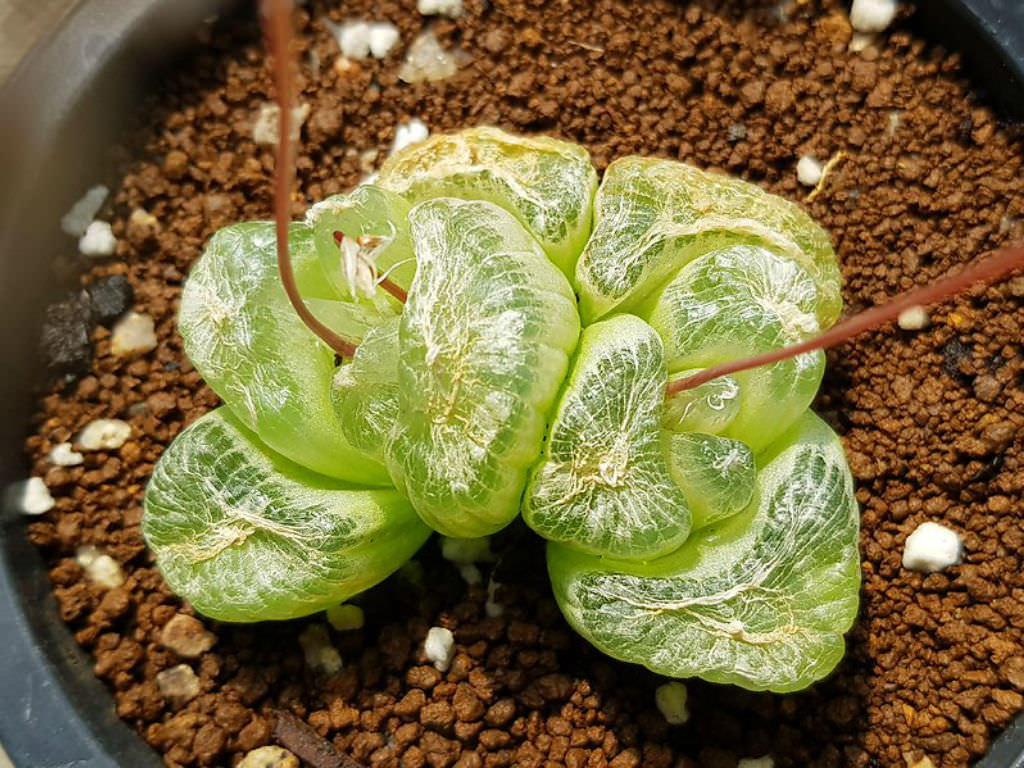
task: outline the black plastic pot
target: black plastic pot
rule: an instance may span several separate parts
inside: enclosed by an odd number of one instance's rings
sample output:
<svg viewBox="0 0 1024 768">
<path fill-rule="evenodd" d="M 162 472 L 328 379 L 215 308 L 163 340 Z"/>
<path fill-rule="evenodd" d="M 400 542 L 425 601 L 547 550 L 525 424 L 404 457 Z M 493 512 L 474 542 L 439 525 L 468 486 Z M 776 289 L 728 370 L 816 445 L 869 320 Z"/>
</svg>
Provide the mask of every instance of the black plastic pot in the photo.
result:
<svg viewBox="0 0 1024 768">
<path fill-rule="evenodd" d="M 82 0 L 46 42 L 37 48 L 0 92 L 0 259 L 0 355 L 5 371 L 0 383 L 0 488 L 25 476 L 22 443 L 33 404 L 31 386 L 37 380 L 36 343 L 42 308 L 65 290 L 52 267 L 56 256 L 67 252 L 69 241 L 59 230 L 59 218 L 87 188 L 105 177 L 105 155 L 154 72 L 182 54 L 204 21 L 232 0 Z M 17 768 L 156 768 L 162 762 L 115 714 L 109 692 L 93 675 L 91 664 L 60 620 L 41 558 L 24 537 L 25 522 L 7 500 L 0 519 L 0 739 Z M 915 22 L 923 35 L 964 53 L 980 96 L 1009 118 L 1024 119 L 1024 0 L 921 0 Z M 1024 715 L 995 744 L 977 768 L 1024 768 Z"/>
</svg>

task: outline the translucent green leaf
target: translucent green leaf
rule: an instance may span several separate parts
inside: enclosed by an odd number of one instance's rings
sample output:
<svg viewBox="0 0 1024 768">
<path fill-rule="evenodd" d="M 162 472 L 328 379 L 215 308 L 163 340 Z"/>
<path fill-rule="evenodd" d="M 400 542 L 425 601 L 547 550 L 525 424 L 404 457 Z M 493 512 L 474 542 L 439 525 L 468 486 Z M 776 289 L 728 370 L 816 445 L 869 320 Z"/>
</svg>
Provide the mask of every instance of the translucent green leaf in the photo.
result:
<svg viewBox="0 0 1024 768">
<path fill-rule="evenodd" d="M 429 536 L 429 529 L 419 521 L 408 502 L 395 491 L 359 489 L 300 467 L 268 449 L 224 407 L 201 418 L 178 436 L 160 457 L 146 492 L 142 531 L 169 586 L 206 616 L 225 621 L 252 621 L 293 618 L 325 610 L 378 583 L 408 560 Z"/>
<path fill-rule="evenodd" d="M 648 321 L 664 339 L 670 371 L 706 367 L 801 341 L 816 335 L 820 329 L 814 311 L 818 294 L 813 280 L 797 263 L 758 246 L 734 245 L 709 252 L 684 267 L 644 309 Z M 818 391 L 825 364 L 824 353 L 814 352 L 733 375 L 741 389 L 738 412 L 720 434 L 744 441 L 757 453 L 790 426 L 810 404 Z"/>
<path fill-rule="evenodd" d="M 449 537 L 487 536 L 510 522 L 517 514 L 528 468 L 539 455 L 547 420 L 580 330 L 573 294 L 565 277 L 548 261 L 539 245 L 510 214 L 490 203 L 439 199 L 415 206 L 410 215 L 418 265 L 400 325 L 399 419 L 387 452 L 392 477 L 427 523 Z"/>
<path fill-rule="evenodd" d="M 358 348 L 353 359 L 341 366 L 335 376 L 332 397 L 344 435 L 351 445 L 377 461 L 385 462 L 385 447 L 398 417 L 399 318 L 395 318 L 369 331 Z"/>
<path fill-rule="evenodd" d="M 718 434 L 734 420 L 739 411 L 741 389 L 738 381 L 733 376 L 723 376 L 696 387 L 675 393 L 666 399 L 662 417 L 662 425 L 664 429 L 676 432 L 687 432 L 692 431 Z M 701 369 L 679 371 L 669 376 L 669 382 L 698 373 Z"/>
<path fill-rule="evenodd" d="M 542 136 L 525 137 L 513 135 L 492 127 L 478 127 L 447 135 L 436 135 L 393 156 L 380 169 L 376 184 L 405 195 L 412 203 L 442 197 L 490 201 L 508 210 L 536 237 L 554 263 L 569 276 L 591 230 L 593 197 L 597 186 L 597 176 L 586 150 L 578 145 Z"/>
<path fill-rule="evenodd" d="M 731 244 L 761 244 L 801 264 L 811 275 L 818 289 L 817 315 L 823 327 L 829 327 L 838 317 L 841 307 L 839 267 L 827 235 L 800 207 L 742 180 L 706 172 L 678 162 L 640 157 L 626 157 L 612 163 L 605 173 L 595 201 L 595 228 L 576 266 L 575 278 L 584 325 L 616 309 L 629 311 L 682 266 L 705 252 Z"/>
<path fill-rule="evenodd" d="M 749 447 L 741 441 L 709 434 L 693 432 L 677 433 L 665 432 L 664 438 L 670 474 L 682 491 L 690 506 L 694 529 L 698 529 L 741 512 L 749 503 L 754 493 L 756 482 L 756 471 L 754 457 Z"/>
<path fill-rule="evenodd" d="M 303 325 L 286 297 L 277 272 L 274 225 L 266 222 L 253 222 L 226 227 L 213 236 L 202 258 L 194 266 L 184 287 L 178 323 L 190 361 L 239 419 L 273 449 L 296 462 L 317 472 L 359 483 L 389 484 L 385 467 L 365 457 L 345 440 L 330 400 L 330 383 L 335 371 L 334 353 Z M 351 329 L 361 323 L 372 323 L 373 307 L 360 308 L 330 299 L 334 294 L 315 255 L 310 229 L 295 223 L 289 230 L 292 258 L 299 287 L 313 298 L 319 318 L 330 326 Z"/>
<path fill-rule="evenodd" d="M 662 342 L 652 328 L 635 316 L 619 315 L 586 328 L 550 428 L 541 460 L 533 470 L 522 508 L 525 522 L 547 539 L 562 542 L 586 552 L 620 558 L 654 558 L 674 550 L 688 537 L 691 521 L 688 503 L 668 473 L 659 430 L 665 395 L 666 377 Z"/>
<path fill-rule="evenodd" d="M 696 676 L 713 682 L 734 684 L 753 690 L 793 691 L 803 688 L 830 673 L 844 653 L 843 635 L 856 617 L 859 590 L 858 515 L 851 476 L 839 440 L 821 420 L 808 413 L 761 458 L 757 501 L 744 513 L 696 532 L 678 552 L 650 564 L 617 563 L 584 554 L 560 544 L 549 544 L 548 563 L 556 597 L 569 622 L 594 645 L 615 658 L 644 665 L 659 674 L 682 678 Z"/>
</svg>

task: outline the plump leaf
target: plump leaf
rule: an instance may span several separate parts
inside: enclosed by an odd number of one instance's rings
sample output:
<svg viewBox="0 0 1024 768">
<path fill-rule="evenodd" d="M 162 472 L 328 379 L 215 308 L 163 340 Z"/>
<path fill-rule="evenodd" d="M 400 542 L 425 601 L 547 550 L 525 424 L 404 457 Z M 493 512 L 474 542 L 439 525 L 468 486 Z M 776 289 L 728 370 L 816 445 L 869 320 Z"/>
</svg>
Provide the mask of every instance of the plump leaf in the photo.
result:
<svg viewBox="0 0 1024 768">
<path fill-rule="evenodd" d="M 858 515 L 851 478 L 839 440 L 821 420 L 808 413 L 759 460 L 758 498 L 746 512 L 696 532 L 678 552 L 649 564 L 618 563 L 580 553 L 562 544 L 549 544 L 548 564 L 557 600 L 570 623 L 594 645 L 615 658 L 641 664 L 667 677 L 700 677 L 713 682 L 734 684 L 753 690 L 794 691 L 828 674 L 841 659 L 844 648 L 843 635 L 856 617 L 859 580 Z"/>
<path fill-rule="evenodd" d="M 691 523 L 687 502 L 668 472 L 660 438 L 660 423 L 665 396 L 666 376 L 662 341 L 651 327 L 635 316 L 619 315 L 586 328 L 550 428 L 541 460 L 532 472 L 523 505 L 524 521 L 544 537 L 591 553 L 620 558 L 652 558 L 672 552 L 687 538 Z"/>
<path fill-rule="evenodd" d="M 429 536 L 429 529 L 420 522 L 408 502 L 395 491 L 360 489 L 305 469 L 268 449 L 224 407 L 201 418 L 179 435 L 160 457 L 146 492 L 142 531 L 169 586 L 203 614 L 223 621 L 251 621 L 294 618 L 326 609 L 378 583 L 408 560 Z"/>
<path fill-rule="evenodd" d="M 354 482 L 379 485 L 390 482 L 384 467 L 363 455 L 345 440 L 330 400 L 330 384 L 335 371 L 334 352 L 305 327 L 290 304 L 278 277 L 273 224 L 265 222 L 253 222 L 226 227 L 213 236 L 202 258 L 195 264 L 184 287 L 178 323 L 191 362 L 244 425 L 256 432 L 264 443 L 292 460 L 315 471 Z M 291 253 L 299 289 L 314 297 L 319 319 L 341 332 L 382 321 L 373 308 L 338 301 L 315 256 L 311 231 L 305 225 L 293 224 L 290 231 Z"/>
<path fill-rule="evenodd" d="M 818 290 L 817 316 L 824 327 L 830 326 L 838 316 L 841 306 L 839 269 L 827 235 L 800 207 L 742 180 L 706 172 L 679 162 L 628 156 L 612 163 L 605 173 L 595 201 L 594 232 L 576 266 L 575 278 L 584 325 L 616 309 L 629 311 L 687 262 L 713 249 L 732 244 L 760 244 L 801 264 L 811 275 Z"/>
<path fill-rule="evenodd" d="M 419 267 L 400 324 L 399 418 L 386 454 L 392 477 L 427 523 L 449 537 L 487 536 L 510 522 L 517 514 L 528 468 L 539 454 L 548 416 L 580 332 L 574 297 L 566 278 L 548 261 L 539 245 L 509 213 L 491 203 L 440 199 L 417 205 L 409 214 Z"/>
<path fill-rule="evenodd" d="M 697 387 L 675 393 L 666 399 L 662 417 L 662 425 L 664 429 L 676 432 L 685 432 L 692 431 L 717 434 L 726 428 L 735 418 L 739 411 L 741 389 L 738 381 L 733 376 L 722 376 Z M 669 376 L 669 382 L 698 373 L 700 369 L 680 371 Z"/>
<path fill-rule="evenodd" d="M 734 245 L 709 252 L 684 267 L 644 309 L 648 321 L 664 339 L 670 371 L 706 367 L 801 341 L 817 334 L 820 328 L 814 312 L 818 294 L 813 280 L 797 263 L 761 247 Z M 824 354 L 819 351 L 733 375 L 741 389 L 738 411 L 720 433 L 744 441 L 757 453 L 785 430 L 808 408 L 817 392 L 824 370 Z"/>
<path fill-rule="evenodd" d="M 591 231 L 593 199 L 598 178 L 586 150 L 574 144 L 542 136 L 526 137 L 513 135 L 492 127 L 478 127 L 447 135 L 436 135 L 393 156 L 381 168 L 376 181 L 378 185 L 405 195 L 413 203 L 438 197 L 491 201 L 512 213 L 541 244 L 550 258 L 568 276 Z"/>
<path fill-rule="evenodd" d="M 385 462 L 385 446 L 398 418 L 399 318 L 394 318 L 370 330 L 364 338 L 352 360 L 341 365 L 335 376 L 332 397 L 344 435 L 351 445 L 377 461 Z"/>
<path fill-rule="evenodd" d="M 692 515 L 694 529 L 698 529 L 741 512 L 749 503 L 754 493 L 756 482 L 756 469 L 753 453 L 747 445 L 740 441 L 711 434 L 692 432 L 677 433 L 667 432 L 664 436 L 670 474 L 688 501 Z"/>
</svg>

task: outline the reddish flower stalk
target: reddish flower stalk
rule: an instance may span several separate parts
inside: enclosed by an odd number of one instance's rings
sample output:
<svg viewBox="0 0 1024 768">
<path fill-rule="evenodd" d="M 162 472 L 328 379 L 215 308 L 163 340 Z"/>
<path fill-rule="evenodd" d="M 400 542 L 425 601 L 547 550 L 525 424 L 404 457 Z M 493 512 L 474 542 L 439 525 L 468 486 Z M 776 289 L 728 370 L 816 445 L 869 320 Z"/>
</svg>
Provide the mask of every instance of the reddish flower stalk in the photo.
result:
<svg viewBox="0 0 1024 768">
<path fill-rule="evenodd" d="M 1001 250 L 997 254 L 958 273 L 926 286 L 907 292 L 884 304 L 859 313 L 843 321 L 816 337 L 794 345 L 711 367 L 689 377 L 671 382 L 666 389 L 666 395 L 670 397 L 720 377 L 784 360 L 795 356 L 840 344 L 863 332 L 874 329 L 894 320 L 907 309 L 936 303 L 960 294 L 973 285 L 994 283 L 1024 265 L 1024 246 L 1020 245 Z"/>
<path fill-rule="evenodd" d="M 292 86 L 294 80 L 291 56 L 293 0 L 264 0 L 263 7 L 265 31 L 269 49 L 274 59 L 273 76 L 279 110 L 274 187 L 274 213 L 276 229 L 277 261 L 282 285 L 295 311 L 307 327 L 340 356 L 350 358 L 355 354 L 356 343 L 338 334 L 319 321 L 304 303 L 296 283 L 289 250 L 288 231 L 291 218 L 291 190 L 294 179 L 294 149 L 292 139 L 292 112 L 294 101 Z"/>
</svg>

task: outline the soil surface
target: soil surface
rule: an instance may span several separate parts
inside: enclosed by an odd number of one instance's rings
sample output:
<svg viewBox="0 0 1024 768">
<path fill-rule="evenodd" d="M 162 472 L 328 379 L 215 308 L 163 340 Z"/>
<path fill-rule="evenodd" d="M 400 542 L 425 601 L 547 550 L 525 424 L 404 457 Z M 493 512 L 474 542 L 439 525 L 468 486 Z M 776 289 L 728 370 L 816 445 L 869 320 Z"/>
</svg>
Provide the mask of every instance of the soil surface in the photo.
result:
<svg viewBox="0 0 1024 768">
<path fill-rule="evenodd" d="M 269 217 L 272 151 L 251 139 L 255 115 L 272 94 L 255 21 L 244 17 L 212 26 L 197 57 L 156 90 L 117 162 L 123 180 L 106 212 L 120 241 L 115 258 L 90 265 L 84 285 L 108 274 L 125 274 L 134 290 L 134 309 L 155 319 L 159 345 L 136 360 L 113 356 L 107 327 L 89 327 L 94 351 L 86 374 L 54 385 L 42 398 L 27 443 L 34 474 L 44 477 L 57 506 L 28 530 L 47 556 L 60 613 L 113 691 L 117 709 L 174 766 L 235 766 L 247 751 L 278 740 L 326 766 L 334 749 L 371 766 L 736 768 L 742 758 L 770 755 L 780 767 L 911 767 L 927 756 L 936 768 L 967 767 L 1024 705 L 1024 277 L 932 310 L 930 327 L 913 333 L 890 327 L 833 351 L 818 408 L 844 437 L 863 510 L 863 610 L 836 675 L 803 693 L 781 696 L 690 682 L 690 722 L 670 728 L 654 706 L 655 675 L 602 657 L 568 629 L 552 600 L 536 538 L 516 527 L 496 537 L 499 618 L 485 616 L 486 588 L 467 586 L 431 541 L 420 556 L 423 572 L 406 571 L 365 597 L 366 628 L 330 636 L 346 665 L 332 676 L 306 666 L 298 638 L 310 620 L 248 627 L 175 620 L 192 612 L 166 589 L 139 535 L 143 487 L 161 450 L 187 424 L 218 403 L 182 353 L 174 319 L 182 281 L 213 231 L 236 220 Z M 832 233 L 845 273 L 848 312 L 925 282 L 1024 234 L 1022 147 L 971 94 L 956 57 L 930 48 L 898 26 L 860 51 L 851 50 L 851 28 L 839 2 L 672 3 L 665 0 L 468 0 L 458 20 L 421 18 L 412 0 L 346 0 L 343 11 L 312 0 L 301 15 L 301 100 L 311 106 L 299 158 L 295 216 L 313 202 L 353 186 L 386 155 L 398 124 L 416 116 L 436 132 L 486 123 L 585 143 L 599 168 L 627 153 L 667 156 L 740 175 L 797 201 L 807 196 L 794 168 L 804 153 L 826 160 L 842 152 L 808 210 Z M 337 67 L 338 49 L 319 18 L 393 20 L 402 40 L 387 59 Z M 964 565 L 928 576 L 901 569 L 903 540 L 925 519 L 945 523 L 965 537 Z M 441 83 L 404 84 L 396 76 L 405 48 L 427 24 L 464 57 L 457 75 Z M 99 417 L 128 420 L 132 436 L 118 449 L 86 452 L 82 466 L 54 467 L 47 453 Z M 127 579 L 114 589 L 89 581 L 73 555 L 90 544 L 120 563 Z M 429 626 L 452 628 L 458 653 L 445 674 L 426 663 L 421 644 Z M 161 694 L 155 676 L 182 664 L 166 681 L 180 683 L 174 696 Z"/>
</svg>

